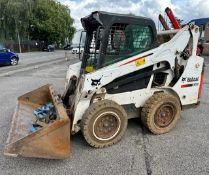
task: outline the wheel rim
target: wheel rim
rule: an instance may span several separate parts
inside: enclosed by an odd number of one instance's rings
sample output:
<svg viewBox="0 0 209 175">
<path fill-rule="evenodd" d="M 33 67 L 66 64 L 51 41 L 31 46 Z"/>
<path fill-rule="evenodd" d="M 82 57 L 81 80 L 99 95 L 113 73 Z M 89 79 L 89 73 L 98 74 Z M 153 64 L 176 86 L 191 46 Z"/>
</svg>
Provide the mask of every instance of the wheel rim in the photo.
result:
<svg viewBox="0 0 209 175">
<path fill-rule="evenodd" d="M 113 112 L 105 112 L 101 114 L 96 118 L 96 119 L 93 124 L 93 132 L 94 138 L 95 136 L 98 140 L 105 141 L 110 140 L 115 137 L 118 133 L 120 129 L 121 125 L 121 121 L 117 113 Z"/>
<path fill-rule="evenodd" d="M 17 65 L 17 59 L 16 58 L 12 58 L 11 61 L 12 66 L 13 65 Z"/>
<path fill-rule="evenodd" d="M 176 109 L 174 105 L 170 103 L 166 103 L 168 104 L 164 104 L 160 106 L 157 110 L 155 115 L 154 118 L 155 125 L 162 128 L 166 127 L 170 125 L 174 119 L 176 114 Z"/>
</svg>

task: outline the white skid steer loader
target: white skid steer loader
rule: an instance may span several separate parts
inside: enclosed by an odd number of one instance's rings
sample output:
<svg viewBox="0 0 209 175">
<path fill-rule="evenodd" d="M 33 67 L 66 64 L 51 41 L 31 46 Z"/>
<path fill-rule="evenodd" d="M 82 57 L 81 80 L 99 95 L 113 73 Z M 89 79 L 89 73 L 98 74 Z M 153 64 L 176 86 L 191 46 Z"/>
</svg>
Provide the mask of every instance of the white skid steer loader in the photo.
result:
<svg viewBox="0 0 209 175">
<path fill-rule="evenodd" d="M 154 22 L 148 18 L 116 14 L 97 11 L 81 19 L 81 21 L 86 33 L 86 38 L 82 61 L 70 66 L 67 74 L 66 85 L 66 89 L 61 98 L 56 92 L 51 85 L 47 85 L 19 97 L 11 128 L 5 149 L 5 155 L 15 156 L 19 155 L 29 157 L 36 157 L 56 159 L 61 159 L 69 157 L 70 139 L 70 135 L 76 133 L 81 130 L 86 140 L 91 146 L 99 148 L 106 147 L 116 143 L 123 137 L 127 127 L 128 119 L 138 117 L 140 117 L 143 124 L 154 134 L 162 134 L 168 132 L 175 127 L 180 117 L 181 110 L 185 108 L 193 107 L 198 105 L 202 87 L 203 73 L 203 65 L 204 59 L 196 55 L 197 44 L 199 35 L 199 28 L 194 25 L 187 25 L 176 33 L 171 35 L 171 31 L 161 32 L 158 36 L 157 34 Z M 30 125 L 35 122 L 35 118 L 33 114 L 33 110 L 49 102 L 52 102 L 55 107 L 57 118 L 34 132 L 30 132 Z"/>
</svg>

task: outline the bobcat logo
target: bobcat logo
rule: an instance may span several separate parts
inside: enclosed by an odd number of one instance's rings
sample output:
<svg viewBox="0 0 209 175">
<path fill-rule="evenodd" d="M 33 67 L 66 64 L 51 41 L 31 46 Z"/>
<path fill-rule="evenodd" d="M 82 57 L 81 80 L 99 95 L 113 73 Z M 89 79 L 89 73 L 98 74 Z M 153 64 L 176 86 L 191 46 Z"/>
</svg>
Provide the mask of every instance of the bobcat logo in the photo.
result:
<svg viewBox="0 0 209 175">
<path fill-rule="evenodd" d="M 186 79 L 185 77 L 182 77 L 182 80 L 183 82 L 187 80 Z"/>
<path fill-rule="evenodd" d="M 100 79 L 101 81 L 101 78 L 96 80 L 91 79 L 92 83 L 91 84 L 92 86 L 96 86 L 101 84 Z"/>
<path fill-rule="evenodd" d="M 192 82 L 199 81 L 199 77 L 182 77 L 182 82 L 186 82 L 184 81 L 188 82 Z"/>
</svg>

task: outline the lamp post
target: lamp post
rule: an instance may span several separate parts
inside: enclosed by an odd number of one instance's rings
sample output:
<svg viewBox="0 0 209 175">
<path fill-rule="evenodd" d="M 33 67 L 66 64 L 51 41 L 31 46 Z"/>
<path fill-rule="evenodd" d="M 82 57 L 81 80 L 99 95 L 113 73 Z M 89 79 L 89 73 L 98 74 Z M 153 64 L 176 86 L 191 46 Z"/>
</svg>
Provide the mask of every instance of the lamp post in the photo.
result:
<svg viewBox="0 0 209 175">
<path fill-rule="evenodd" d="M 1 23 L 0 30 L 1 28 L 1 36 L 5 35 L 4 34 L 3 25 L 4 17 L 3 15 L 0 19 Z"/>
<path fill-rule="evenodd" d="M 17 21 L 16 22 L 16 30 L 18 41 L 19 49 L 19 53 L 22 53 L 21 45 L 20 41 L 20 37 L 19 32 Z M 21 23 L 20 19 L 19 21 L 18 21 L 20 25 Z"/>
</svg>

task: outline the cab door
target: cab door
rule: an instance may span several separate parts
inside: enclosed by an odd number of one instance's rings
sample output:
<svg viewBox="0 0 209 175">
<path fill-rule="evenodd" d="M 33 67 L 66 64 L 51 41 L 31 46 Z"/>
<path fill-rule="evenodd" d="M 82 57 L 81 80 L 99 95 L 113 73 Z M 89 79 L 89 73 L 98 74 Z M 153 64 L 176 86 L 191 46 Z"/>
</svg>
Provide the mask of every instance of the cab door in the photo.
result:
<svg viewBox="0 0 209 175">
<path fill-rule="evenodd" d="M 8 53 L 6 48 L 0 48 L 0 64 L 8 64 L 10 61 L 9 57 L 9 53 Z"/>
</svg>

